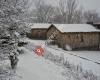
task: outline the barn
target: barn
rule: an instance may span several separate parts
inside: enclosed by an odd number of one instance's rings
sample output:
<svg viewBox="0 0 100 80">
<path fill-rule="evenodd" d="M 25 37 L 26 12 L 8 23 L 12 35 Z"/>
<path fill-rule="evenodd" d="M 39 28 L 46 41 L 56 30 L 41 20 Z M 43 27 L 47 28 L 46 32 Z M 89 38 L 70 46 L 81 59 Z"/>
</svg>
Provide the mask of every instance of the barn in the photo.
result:
<svg viewBox="0 0 100 80">
<path fill-rule="evenodd" d="M 55 24 L 51 25 L 48 29 L 47 36 L 47 38 L 49 38 L 55 41 L 58 46 L 63 48 L 64 49 L 68 50 L 81 49 L 93 49 L 91 50 L 95 49 L 99 49 L 100 45 L 100 30 L 97 29 L 93 26 L 89 24 Z"/>
<path fill-rule="evenodd" d="M 47 23 L 35 23 L 31 26 L 31 30 L 30 33 L 27 34 L 28 37 L 34 39 L 38 39 L 42 40 L 47 39 L 47 36 L 46 36 L 48 28 L 49 28 L 51 24 Z"/>
</svg>

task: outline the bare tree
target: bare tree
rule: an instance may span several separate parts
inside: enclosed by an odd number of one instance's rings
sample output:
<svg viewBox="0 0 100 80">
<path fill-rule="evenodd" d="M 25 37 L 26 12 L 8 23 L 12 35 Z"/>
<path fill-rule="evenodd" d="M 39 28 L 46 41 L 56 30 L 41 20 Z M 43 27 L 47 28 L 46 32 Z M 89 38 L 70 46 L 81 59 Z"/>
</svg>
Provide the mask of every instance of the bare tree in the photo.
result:
<svg viewBox="0 0 100 80">
<path fill-rule="evenodd" d="M 73 23 L 83 23 L 83 10 L 82 12 L 83 8 L 79 8 L 81 9 L 76 10 L 74 16 L 72 20 Z"/>
<path fill-rule="evenodd" d="M 51 17 L 52 17 L 53 11 L 53 7 L 50 5 L 45 4 L 43 0 L 37 0 L 35 1 L 36 13 L 37 21 L 40 22 L 49 22 Z"/>
<path fill-rule="evenodd" d="M 85 11 L 84 14 L 84 18 L 86 22 L 98 22 L 99 18 L 99 17 L 98 13 L 94 10 L 87 10 L 89 11 Z"/>
<path fill-rule="evenodd" d="M 59 14 L 60 18 L 61 20 L 62 18 L 62 23 L 66 23 L 67 15 L 67 8 L 66 10 L 67 6 L 67 1 L 65 0 L 60 0 L 59 2 L 59 6 L 60 16 Z"/>
<path fill-rule="evenodd" d="M 72 23 L 73 15 L 74 17 L 75 12 L 77 9 L 78 4 L 76 0 L 67 0 L 67 21 L 68 23 Z"/>
<path fill-rule="evenodd" d="M 59 6 L 60 14 L 62 15 L 62 19 L 64 23 L 73 23 L 73 19 L 76 13 L 78 5 L 78 1 L 76 0 L 60 0 L 59 2 Z"/>
</svg>

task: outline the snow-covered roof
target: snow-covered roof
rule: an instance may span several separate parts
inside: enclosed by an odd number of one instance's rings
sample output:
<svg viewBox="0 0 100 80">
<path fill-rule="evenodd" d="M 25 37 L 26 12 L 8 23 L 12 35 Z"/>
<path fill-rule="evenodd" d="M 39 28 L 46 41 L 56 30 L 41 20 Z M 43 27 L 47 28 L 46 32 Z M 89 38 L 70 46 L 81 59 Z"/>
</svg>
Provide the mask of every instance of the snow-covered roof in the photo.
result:
<svg viewBox="0 0 100 80">
<path fill-rule="evenodd" d="M 41 28 L 45 29 L 43 28 L 48 29 L 49 28 L 51 24 L 47 23 L 33 23 L 35 24 L 31 25 L 31 29 L 33 29 L 37 28 L 35 29 L 40 28 Z"/>
<path fill-rule="evenodd" d="M 95 28 L 95 27 L 89 24 L 54 24 L 54 25 L 59 31 L 64 32 L 100 32 L 100 30 Z"/>
</svg>

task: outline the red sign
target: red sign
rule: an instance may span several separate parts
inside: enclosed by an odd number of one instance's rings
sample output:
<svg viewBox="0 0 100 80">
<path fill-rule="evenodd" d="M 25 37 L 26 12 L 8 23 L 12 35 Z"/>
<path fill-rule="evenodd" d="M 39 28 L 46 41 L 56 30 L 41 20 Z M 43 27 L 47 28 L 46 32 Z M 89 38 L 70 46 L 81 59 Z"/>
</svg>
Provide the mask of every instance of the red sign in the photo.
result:
<svg viewBox="0 0 100 80">
<path fill-rule="evenodd" d="M 35 53 L 39 56 L 43 56 L 44 50 L 43 48 L 39 46 L 40 47 L 36 47 L 35 49 Z"/>
</svg>

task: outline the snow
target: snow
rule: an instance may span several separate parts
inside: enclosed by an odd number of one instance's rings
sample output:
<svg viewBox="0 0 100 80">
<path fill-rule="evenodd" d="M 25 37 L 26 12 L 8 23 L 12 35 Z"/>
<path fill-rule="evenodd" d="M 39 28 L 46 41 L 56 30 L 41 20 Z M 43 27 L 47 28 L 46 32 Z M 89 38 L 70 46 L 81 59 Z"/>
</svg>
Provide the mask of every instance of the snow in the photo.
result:
<svg viewBox="0 0 100 80">
<path fill-rule="evenodd" d="M 95 75 L 100 76 L 100 64 L 98 64 L 94 62 L 99 62 L 100 63 L 100 51 L 66 51 L 56 47 L 57 48 L 52 47 L 54 48 L 50 47 L 49 47 L 45 49 L 47 49 L 47 50 L 52 52 L 54 55 L 58 55 L 59 56 L 63 55 L 65 59 L 66 59 L 72 64 L 77 65 L 81 65 L 81 66 L 83 69 L 94 73 Z"/>
<path fill-rule="evenodd" d="M 29 44 L 24 47 L 22 47 L 20 48 L 24 50 L 24 54 L 21 54 L 19 57 L 19 61 L 16 71 L 16 75 L 15 75 L 16 80 L 30 80 L 28 79 L 33 80 L 66 80 L 66 79 L 70 80 L 77 80 L 78 79 L 74 79 L 75 78 L 73 76 L 80 77 L 76 75 L 78 74 L 82 75 L 80 73 L 74 72 L 69 69 L 64 69 L 62 65 L 62 67 L 57 65 L 53 62 L 48 59 L 45 58 L 37 55 L 33 52 L 33 49 L 38 45 L 43 46 L 46 51 L 47 49 L 48 53 L 50 52 L 54 55 L 60 56 L 64 56 L 65 60 L 67 59 L 71 64 L 78 65 L 82 66 L 83 69 L 89 71 L 89 72 L 93 72 L 95 75 L 100 76 L 100 65 L 93 62 L 96 62 L 94 61 L 99 62 L 100 60 L 99 58 L 100 54 L 99 56 L 99 51 L 67 51 L 63 50 L 60 48 L 53 46 L 47 46 L 45 45 L 45 41 L 43 40 L 34 40 L 26 39 L 26 40 L 28 43 Z M 70 79 L 70 75 L 71 76 L 73 77 L 73 79 L 72 78 Z M 83 79 L 82 77 L 82 80 L 89 80 L 87 79 Z M 65 74 L 66 74 L 66 76 L 62 75 Z M 90 60 L 87 60 L 88 58 Z M 81 76 L 79 79 L 80 80 Z M 87 59 L 85 59 L 86 57 Z"/>
<path fill-rule="evenodd" d="M 62 32 L 100 32 L 100 30 L 97 29 L 93 26 L 89 24 L 53 24 L 58 30 Z M 43 29 L 48 29 L 52 24 L 48 23 L 35 23 L 31 25 L 31 29 L 40 29 L 45 28 Z"/>
<path fill-rule="evenodd" d="M 0 80 L 16 80 L 14 79 L 18 76 L 16 74 L 15 76 L 15 71 L 11 69 L 10 62 L 9 60 L 2 60 L 4 61 L 0 61 Z"/>
<path fill-rule="evenodd" d="M 100 51 L 69 51 L 75 55 L 77 55 L 91 60 L 95 62 L 96 62 L 100 63 Z"/>
<path fill-rule="evenodd" d="M 53 47 L 44 46 L 45 42 L 46 41 L 40 40 L 29 40 L 28 38 L 28 42 L 30 42 L 34 44 L 35 45 L 40 45 L 46 47 L 44 48 L 48 50 L 49 51 L 53 53 L 51 54 L 62 56 L 60 55 L 64 55 L 65 59 L 68 59 L 70 63 L 74 64 L 75 65 L 81 65 L 84 70 L 92 71 L 93 73 L 99 76 L 100 76 L 100 64 L 96 64 L 99 63 L 100 63 L 100 51 L 67 51 L 60 49 L 62 48 L 57 48 L 57 46 L 52 48 Z M 96 62 L 98 63 L 95 63 Z"/>
<path fill-rule="evenodd" d="M 59 31 L 64 32 L 100 32 L 100 30 L 96 29 L 96 28 L 89 24 L 54 24 L 54 25 Z"/>
<path fill-rule="evenodd" d="M 65 80 L 65 79 L 61 74 L 62 69 L 49 61 L 48 61 L 43 58 L 36 55 L 33 51 L 27 49 L 27 48 L 23 49 L 25 50 L 25 53 L 20 56 L 19 57 L 20 60 L 19 61 L 18 66 L 16 72 L 17 70 L 16 74 L 20 76 L 15 80 Z M 33 44 L 34 46 L 34 43 Z"/>
<path fill-rule="evenodd" d="M 95 75 L 100 76 L 100 64 L 97 63 L 100 63 L 100 51 L 67 51 L 60 49 L 62 48 L 57 48 L 57 46 L 55 47 L 56 46 L 50 47 L 49 47 L 45 45 L 45 49 L 49 51 L 50 52 L 55 55 L 62 56 L 63 55 L 65 59 L 69 59 L 67 60 L 72 64 L 77 65 L 81 65 L 83 69 L 94 73 Z M 45 44 L 45 41 L 41 40 L 29 40 L 27 41 L 32 42 L 36 45 L 41 45 L 41 46 Z"/>
<path fill-rule="evenodd" d="M 37 28 L 35 29 L 39 28 L 37 29 L 42 28 L 48 29 L 49 28 L 51 24 L 47 23 L 34 23 L 31 27 L 31 29 L 34 29 Z"/>
</svg>

